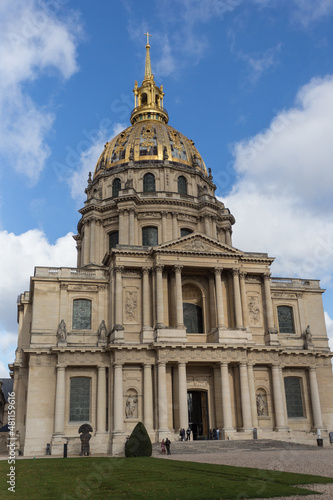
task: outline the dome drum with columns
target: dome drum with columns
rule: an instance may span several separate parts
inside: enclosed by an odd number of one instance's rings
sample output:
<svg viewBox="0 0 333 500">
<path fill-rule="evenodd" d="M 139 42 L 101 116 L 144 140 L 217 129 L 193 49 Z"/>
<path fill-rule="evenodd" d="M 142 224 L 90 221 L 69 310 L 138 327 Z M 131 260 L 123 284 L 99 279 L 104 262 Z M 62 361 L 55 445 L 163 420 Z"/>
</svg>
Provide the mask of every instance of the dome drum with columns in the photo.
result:
<svg viewBox="0 0 333 500">
<path fill-rule="evenodd" d="M 21 449 L 26 456 L 42 455 L 48 442 L 53 455 L 62 455 L 64 443 L 68 443 L 68 454 L 80 454 L 80 441 L 77 430 L 82 423 L 89 423 L 94 428 L 90 444 L 92 453 L 123 455 L 125 441 L 139 420 L 143 422 L 153 442 L 163 438 L 178 439 L 179 429 L 190 427 L 194 439 L 204 439 L 213 427 L 221 429 L 220 436 L 226 439 L 252 439 L 254 427 L 262 438 L 313 442 L 318 431 L 324 438 L 333 427 L 333 402 L 327 395 L 333 392 L 331 357 L 325 325 L 319 280 L 270 277 L 270 267 L 274 260 L 265 253 L 241 251 L 232 245 L 233 214 L 215 196 L 216 186 L 193 142 L 168 124 L 163 88 L 156 85 L 151 71 L 150 48 L 147 33 L 145 75 L 141 86 L 135 83 L 131 125 L 106 144 L 86 188 L 87 199 L 82 209 L 77 234 L 77 268 L 36 267 L 29 291 L 20 294 L 18 302 L 18 344 L 15 361 L 11 366 L 16 396 L 16 428 L 20 431 Z"/>
</svg>

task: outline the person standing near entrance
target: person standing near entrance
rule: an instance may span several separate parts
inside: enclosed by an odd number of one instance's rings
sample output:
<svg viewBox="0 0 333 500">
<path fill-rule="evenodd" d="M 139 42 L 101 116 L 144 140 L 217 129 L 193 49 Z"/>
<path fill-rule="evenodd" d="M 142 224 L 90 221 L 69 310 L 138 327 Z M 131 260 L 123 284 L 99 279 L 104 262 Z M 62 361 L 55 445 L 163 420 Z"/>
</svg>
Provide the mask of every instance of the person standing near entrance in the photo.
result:
<svg viewBox="0 0 333 500">
<path fill-rule="evenodd" d="M 186 431 L 187 440 L 190 441 L 191 431 L 190 427 L 188 427 L 188 429 Z"/>
<path fill-rule="evenodd" d="M 170 447 L 171 443 L 169 439 L 167 437 L 165 441 L 165 446 L 167 451 L 167 455 L 171 455 Z"/>
</svg>

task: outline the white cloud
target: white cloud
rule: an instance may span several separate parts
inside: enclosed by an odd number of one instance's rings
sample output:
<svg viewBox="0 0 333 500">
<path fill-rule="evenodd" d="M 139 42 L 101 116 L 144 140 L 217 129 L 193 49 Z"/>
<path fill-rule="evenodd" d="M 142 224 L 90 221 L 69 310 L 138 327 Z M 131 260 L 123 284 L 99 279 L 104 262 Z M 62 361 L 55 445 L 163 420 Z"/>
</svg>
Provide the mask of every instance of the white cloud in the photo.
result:
<svg viewBox="0 0 333 500">
<path fill-rule="evenodd" d="M 101 128 L 95 131 L 95 133 L 89 137 L 90 146 L 79 155 L 75 154 L 74 161 L 76 155 L 78 168 L 73 171 L 69 179 L 69 183 L 71 187 L 71 194 L 73 198 L 82 204 L 85 199 L 84 191 L 87 185 L 88 174 L 91 170 L 93 174 L 94 169 L 99 157 L 103 151 L 106 141 L 110 141 L 113 137 L 125 129 L 126 125 L 119 123 L 114 123 L 111 135 L 107 129 Z"/>
<path fill-rule="evenodd" d="M 309 24 L 327 17 L 333 12 L 333 4 L 332 0 L 293 0 L 296 7 L 294 11 L 294 18 L 299 22 L 306 28 Z"/>
<path fill-rule="evenodd" d="M 46 3 L 39 2 L 35 0 L 2 0 L 0 7 L 0 136 L 0 154 L 18 171 L 24 173 L 31 181 L 36 181 L 50 153 L 46 141 L 47 136 L 51 129 L 54 119 L 54 115 L 49 109 L 39 106 L 31 99 L 26 91 L 25 83 L 38 79 L 43 73 L 52 75 L 56 72 L 64 78 L 68 78 L 77 71 L 76 54 L 76 40 L 81 29 L 80 24 L 75 13 L 68 8 L 66 20 L 61 20 L 57 16 L 61 11 L 61 3 L 56 3 L 53 12 L 49 11 Z"/>
<path fill-rule="evenodd" d="M 0 374 L 3 373 L 3 366 L 7 372 L 2 376 L 8 376 L 7 369 L 7 363 L 13 361 L 17 340 L 17 318 L 16 303 L 18 295 L 29 288 L 29 277 L 33 274 L 35 265 L 42 266 L 52 266 L 72 267 L 76 266 L 76 255 L 75 244 L 71 232 L 59 239 L 53 244 L 49 243 L 44 233 L 36 228 L 19 235 L 0 230 L 0 246 L 1 250 L 0 269 L 0 341 L 1 345 Z"/>
<path fill-rule="evenodd" d="M 278 61 L 278 56 L 281 50 L 281 45 L 280 43 L 275 46 L 264 50 L 266 51 L 247 54 L 242 51 L 238 51 L 237 54 L 238 58 L 246 62 L 248 66 L 250 80 L 254 83 L 261 77 L 261 75 L 271 67 L 277 65 Z M 231 44 L 234 45 L 234 39 Z"/>
<path fill-rule="evenodd" d="M 274 275 L 291 276 L 298 276 L 306 278 L 321 278 L 326 286 L 331 282 L 333 273 L 333 207 L 331 194 L 333 189 L 333 174 L 330 161 L 333 156 L 333 125 L 331 121 L 333 110 L 333 76 L 320 79 L 314 79 L 299 91 L 294 108 L 279 112 L 266 130 L 233 146 L 234 167 L 238 175 L 238 179 L 232 190 L 224 200 L 238 220 L 235 227 L 233 243 L 243 250 L 267 252 L 277 259 L 273 266 Z"/>
</svg>

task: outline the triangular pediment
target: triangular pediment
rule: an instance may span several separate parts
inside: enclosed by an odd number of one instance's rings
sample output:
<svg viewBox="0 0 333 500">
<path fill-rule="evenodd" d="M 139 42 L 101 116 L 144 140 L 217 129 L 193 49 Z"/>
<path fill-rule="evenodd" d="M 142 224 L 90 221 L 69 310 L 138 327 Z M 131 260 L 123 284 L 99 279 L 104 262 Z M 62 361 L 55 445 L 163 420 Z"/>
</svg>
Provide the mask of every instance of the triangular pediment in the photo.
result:
<svg viewBox="0 0 333 500">
<path fill-rule="evenodd" d="M 202 233 L 195 232 L 188 235 L 154 247 L 154 251 L 176 252 L 205 253 L 219 253 L 235 255 L 243 255 L 243 252 L 217 240 Z"/>
</svg>

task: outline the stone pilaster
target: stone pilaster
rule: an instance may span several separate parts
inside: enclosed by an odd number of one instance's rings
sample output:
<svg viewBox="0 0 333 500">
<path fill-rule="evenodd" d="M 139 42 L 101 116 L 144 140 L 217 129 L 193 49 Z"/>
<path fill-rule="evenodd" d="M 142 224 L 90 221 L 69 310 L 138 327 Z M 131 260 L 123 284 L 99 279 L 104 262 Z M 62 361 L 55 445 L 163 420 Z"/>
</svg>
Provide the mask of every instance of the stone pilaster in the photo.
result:
<svg viewBox="0 0 333 500">
<path fill-rule="evenodd" d="M 122 363 L 114 363 L 114 375 L 113 382 L 114 380 L 113 389 L 113 434 L 122 434 L 124 431 L 124 421 L 123 398 L 123 367 Z"/>
<path fill-rule="evenodd" d="M 179 414 L 180 428 L 184 428 L 186 430 L 188 427 L 188 414 L 187 391 L 186 368 L 186 363 L 182 362 L 178 362 L 178 379 L 179 385 L 178 389 L 179 395 Z"/>
<path fill-rule="evenodd" d="M 153 431 L 153 400 L 152 377 L 152 365 L 149 363 L 145 363 L 144 366 L 144 402 L 143 400 L 144 406 L 144 424 L 146 428 L 148 433 Z"/>
<path fill-rule="evenodd" d="M 165 437 L 169 430 L 168 429 L 167 399 L 166 378 L 166 363 L 160 360 L 158 363 L 158 423 L 159 439 Z"/>
<path fill-rule="evenodd" d="M 156 317 L 157 319 L 156 328 L 160 329 L 161 328 L 165 328 L 164 321 L 164 307 L 163 286 L 163 282 L 162 275 L 164 266 L 160 265 L 155 265 L 156 285 Z"/>
<path fill-rule="evenodd" d="M 246 287 L 245 283 L 246 273 L 242 271 L 241 271 L 239 275 L 240 281 L 240 289 L 242 305 L 243 323 L 244 328 L 248 328 L 249 324 L 248 319 L 248 309 L 246 291 Z"/>
<path fill-rule="evenodd" d="M 242 420 L 243 424 L 242 429 L 243 431 L 252 430 L 252 424 L 251 407 L 249 389 L 248 374 L 247 367 L 247 363 L 240 363 L 239 367 L 240 377 L 241 402 L 242 412 Z"/>
<path fill-rule="evenodd" d="M 106 367 L 102 366 L 98 366 L 98 382 L 97 393 L 97 433 L 106 433 Z"/>
<path fill-rule="evenodd" d="M 55 409 L 54 432 L 54 436 L 60 436 L 64 435 L 65 406 L 65 373 L 66 367 L 61 365 L 57 365 L 56 370 L 57 368 L 56 377 L 56 388 Z"/>
<path fill-rule="evenodd" d="M 320 430 L 324 429 L 324 424 L 323 426 L 321 407 L 318 387 L 316 371 L 316 367 L 309 367 L 310 392 L 311 396 L 311 401 L 313 416 L 313 425 L 315 430 Z"/>
<path fill-rule="evenodd" d="M 287 430 L 284 407 L 284 403 L 283 396 L 284 398 L 284 393 L 283 389 L 281 385 L 281 369 L 279 365 L 272 365 L 272 372 L 273 394 L 274 405 L 275 417 L 275 431 L 282 431 Z"/>
<path fill-rule="evenodd" d="M 239 270 L 237 269 L 233 269 L 232 271 L 233 281 L 234 301 L 235 307 L 235 311 L 236 329 L 240 329 L 243 328 L 243 324 L 242 307 L 240 291 L 239 276 Z"/>
<path fill-rule="evenodd" d="M 222 269 L 220 268 L 216 268 L 214 269 L 215 279 L 216 301 L 217 317 L 217 327 L 219 328 L 223 328 L 224 326 L 224 314 L 223 299 L 222 290 L 221 275 Z"/>
<path fill-rule="evenodd" d="M 232 423 L 232 413 L 230 391 L 229 379 L 228 366 L 228 362 L 222 362 L 220 366 L 221 372 L 221 378 L 222 400 L 223 427 L 223 431 L 229 432 L 233 432 L 234 430 Z"/>
<path fill-rule="evenodd" d="M 182 280 L 181 273 L 183 266 L 177 265 L 175 267 L 174 265 L 175 281 L 175 286 L 176 308 L 176 316 L 177 328 L 182 329 L 184 329 L 183 310 L 182 287 Z"/>
</svg>

